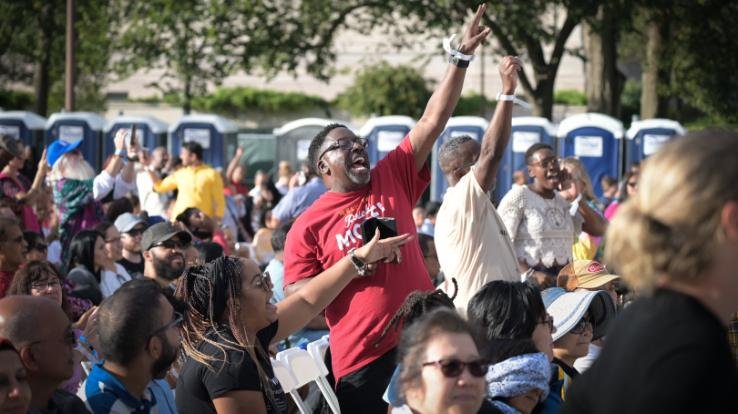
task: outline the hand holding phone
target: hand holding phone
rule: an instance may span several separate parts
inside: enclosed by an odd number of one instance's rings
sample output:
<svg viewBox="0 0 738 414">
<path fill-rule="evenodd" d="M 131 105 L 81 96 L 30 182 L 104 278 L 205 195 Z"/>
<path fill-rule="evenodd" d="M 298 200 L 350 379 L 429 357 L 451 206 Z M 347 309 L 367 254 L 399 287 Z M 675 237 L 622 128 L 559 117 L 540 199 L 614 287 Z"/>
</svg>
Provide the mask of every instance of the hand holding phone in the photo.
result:
<svg viewBox="0 0 738 414">
<path fill-rule="evenodd" d="M 385 217 L 373 217 L 368 219 L 361 224 L 362 236 L 364 243 L 368 243 L 374 236 L 376 229 L 379 229 L 380 233 L 380 240 L 396 236 L 398 236 L 395 218 Z"/>
</svg>

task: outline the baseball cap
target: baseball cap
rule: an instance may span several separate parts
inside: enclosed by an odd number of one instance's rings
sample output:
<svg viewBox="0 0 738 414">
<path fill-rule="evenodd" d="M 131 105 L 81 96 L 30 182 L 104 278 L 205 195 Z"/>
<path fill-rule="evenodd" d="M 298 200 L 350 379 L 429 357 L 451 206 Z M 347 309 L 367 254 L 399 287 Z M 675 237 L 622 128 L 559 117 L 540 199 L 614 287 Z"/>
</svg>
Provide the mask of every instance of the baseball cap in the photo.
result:
<svg viewBox="0 0 738 414">
<path fill-rule="evenodd" d="M 561 269 L 557 278 L 557 284 L 569 291 L 572 291 L 579 288 L 588 289 L 597 289 L 612 281 L 621 278 L 618 275 L 610 274 L 605 266 L 597 261 L 589 260 L 576 260 Z"/>
<path fill-rule="evenodd" d="M 168 240 L 174 237 L 179 237 L 182 242 L 187 243 L 191 242 L 192 238 L 190 234 L 187 231 L 181 230 L 173 225 L 169 222 L 162 222 L 153 225 L 143 232 L 141 243 L 141 247 L 143 251 L 147 251 L 157 244 Z"/>
<path fill-rule="evenodd" d="M 74 150 L 78 148 L 82 142 L 81 140 L 72 143 L 59 139 L 57 139 L 50 144 L 47 149 L 47 162 L 52 168 L 56 162 L 65 154 Z"/>
<path fill-rule="evenodd" d="M 556 341 L 571 330 L 585 315 L 589 311 L 593 328 L 593 340 L 604 336 L 611 320 L 615 317 L 615 305 L 607 292 L 603 291 L 596 291 L 580 290 L 573 292 L 567 292 L 564 288 L 555 287 L 544 290 L 541 294 L 544 304 L 548 313 L 553 317 L 556 330 L 552 335 L 552 339 Z"/>
<path fill-rule="evenodd" d="M 114 224 L 118 231 L 122 233 L 126 233 L 133 229 L 137 225 L 143 223 L 147 223 L 143 219 L 129 212 L 127 212 L 122 214 L 115 220 Z"/>
<path fill-rule="evenodd" d="M 0 134 L 0 148 L 4 149 L 15 157 L 18 158 L 22 157 L 22 147 L 20 144 L 19 140 L 8 135 Z"/>
</svg>

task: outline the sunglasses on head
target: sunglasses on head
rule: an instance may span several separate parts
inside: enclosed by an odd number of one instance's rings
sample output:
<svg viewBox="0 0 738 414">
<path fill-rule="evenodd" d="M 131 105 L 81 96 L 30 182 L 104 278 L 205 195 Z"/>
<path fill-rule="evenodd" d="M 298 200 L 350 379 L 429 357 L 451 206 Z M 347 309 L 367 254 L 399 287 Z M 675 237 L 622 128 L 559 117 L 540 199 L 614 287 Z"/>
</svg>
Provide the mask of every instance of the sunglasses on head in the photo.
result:
<svg viewBox="0 0 738 414">
<path fill-rule="evenodd" d="M 455 378 L 460 376 L 465 368 L 467 368 L 470 374 L 475 377 L 484 377 L 488 371 L 489 365 L 485 360 L 480 359 L 467 362 L 461 361 L 457 359 L 447 359 L 443 360 L 433 361 L 422 363 L 422 367 L 434 365 L 439 367 L 443 375 L 448 378 Z"/>
</svg>

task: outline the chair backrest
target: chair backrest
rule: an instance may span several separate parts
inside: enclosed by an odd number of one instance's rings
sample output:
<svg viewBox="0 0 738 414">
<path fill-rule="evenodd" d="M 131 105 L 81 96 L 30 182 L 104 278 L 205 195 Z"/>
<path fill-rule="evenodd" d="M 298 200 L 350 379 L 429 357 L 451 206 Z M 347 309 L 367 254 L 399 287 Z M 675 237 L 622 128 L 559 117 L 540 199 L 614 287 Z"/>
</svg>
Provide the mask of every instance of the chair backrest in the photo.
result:
<svg viewBox="0 0 738 414">
<path fill-rule="evenodd" d="M 329 373 L 324 361 L 326 352 L 329 346 L 327 335 L 315 341 L 311 342 L 307 345 L 307 350 L 317 365 L 320 372 L 323 376 L 327 376 Z"/>
<path fill-rule="evenodd" d="M 284 392 L 288 393 L 293 390 L 300 387 L 297 385 L 297 381 L 289 368 L 286 364 L 279 360 L 271 359 L 271 363 L 274 371 L 274 375 L 280 383 L 284 391 Z"/>
<path fill-rule="evenodd" d="M 320 370 L 313 358 L 308 352 L 300 348 L 291 348 L 286 350 L 282 351 L 277 354 L 277 360 L 282 362 L 291 369 L 297 381 L 298 387 L 310 382 L 318 380 L 322 375 Z"/>
</svg>

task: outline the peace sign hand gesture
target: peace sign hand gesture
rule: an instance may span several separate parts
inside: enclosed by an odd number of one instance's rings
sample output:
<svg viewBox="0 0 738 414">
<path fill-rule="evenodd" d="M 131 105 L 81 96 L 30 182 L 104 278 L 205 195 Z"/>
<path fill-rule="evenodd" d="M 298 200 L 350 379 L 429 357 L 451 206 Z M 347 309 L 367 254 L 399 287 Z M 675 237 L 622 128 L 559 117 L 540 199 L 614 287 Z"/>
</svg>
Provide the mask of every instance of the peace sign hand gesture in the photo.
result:
<svg viewBox="0 0 738 414">
<path fill-rule="evenodd" d="M 478 6 L 475 14 L 467 27 L 460 45 L 459 44 L 458 51 L 467 55 L 472 55 L 477 47 L 484 41 L 491 31 L 491 29 L 480 25 L 481 19 L 485 12 L 487 7 L 485 3 Z"/>
</svg>

